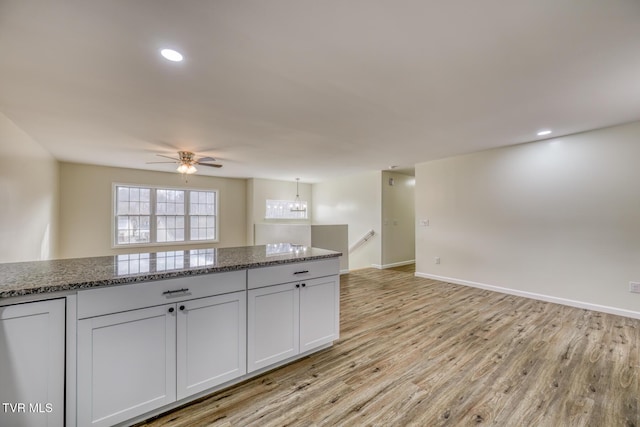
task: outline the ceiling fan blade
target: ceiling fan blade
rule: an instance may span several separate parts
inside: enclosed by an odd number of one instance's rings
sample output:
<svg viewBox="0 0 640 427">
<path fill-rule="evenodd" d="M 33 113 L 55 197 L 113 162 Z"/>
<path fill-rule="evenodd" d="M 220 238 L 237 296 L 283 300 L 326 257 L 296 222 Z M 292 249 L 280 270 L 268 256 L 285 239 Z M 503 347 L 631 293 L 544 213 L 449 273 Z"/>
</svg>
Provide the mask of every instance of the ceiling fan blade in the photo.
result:
<svg viewBox="0 0 640 427">
<path fill-rule="evenodd" d="M 174 163 L 178 163 L 175 161 L 170 161 L 172 162 L 165 161 L 161 161 L 163 162 L 146 162 L 146 164 L 163 164 Z"/>
<path fill-rule="evenodd" d="M 181 160 L 179 159 L 178 159 L 164 155 L 160 154 L 158 154 L 156 155 L 162 157 L 167 158 L 178 162 Z"/>
<path fill-rule="evenodd" d="M 220 164 L 216 164 L 206 163 L 194 162 L 198 165 L 207 166 L 216 168 L 220 168 L 223 166 Z"/>
<path fill-rule="evenodd" d="M 209 162 L 216 161 L 216 159 L 212 157 L 208 156 L 204 157 L 203 157 L 199 159 L 198 158 L 198 162 Z"/>
</svg>

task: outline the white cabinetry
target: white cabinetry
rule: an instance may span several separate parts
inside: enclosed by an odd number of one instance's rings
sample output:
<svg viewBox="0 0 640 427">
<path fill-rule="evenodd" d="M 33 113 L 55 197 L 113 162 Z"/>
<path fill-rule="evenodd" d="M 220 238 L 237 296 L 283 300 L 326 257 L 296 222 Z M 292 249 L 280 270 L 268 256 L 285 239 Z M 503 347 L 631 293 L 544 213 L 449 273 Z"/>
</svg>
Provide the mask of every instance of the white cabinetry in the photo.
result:
<svg viewBox="0 0 640 427">
<path fill-rule="evenodd" d="M 311 279 L 303 282 L 300 291 L 300 354 L 317 347 L 335 341 L 339 336 L 339 276 L 335 275 L 316 279 Z"/>
<path fill-rule="evenodd" d="M 189 301 L 179 304 L 177 314 L 177 400 L 218 385 L 238 377 L 246 373 L 246 292 L 235 293 Z"/>
<path fill-rule="evenodd" d="M 292 283 L 284 284 L 255 289 L 248 291 L 248 371 L 251 372 L 297 355 L 299 351 L 299 289 Z"/>
<path fill-rule="evenodd" d="M 63 426 L 64 422 L 65 314 L 65 303 L 63 299 L 52 300 L 12 305 L 0 307 L 0 405 L 0 426 L 25 427 L 46 426 L 50 427 Z"/>
<path fill-rule="evenodd" d="M 114 312 L 121 305 L 131 309 L 131 299 L 152 303 L 165 301 L 162 305 L 85 318 L 78 321 L 77 375 L 78 379 L 78 426 L 109 426 L 132 418 L 246 374 L 246 280 L 244 271 L 239 271 L 157 282 L 151 282 L 121 287 L 82 291 L 78 293 L 78 312 L 83 316 L 105 312 L 105 305 Z M 192 298 L 221 290 L 233 292 L 208 297 Z"/>
<path fill-rule="evenodd" d="M 176 393 L 176 377 L 175 340 L 176 332 L 175 307 L 159 306 L 81 320 L 78 324 L 78 363 L 77 367 L 78 395 L 78 426 L 109 426 L 175 401 Z"/>
<path fill-rule="evenodd" d="M 267 367 L 336 340 L 339 336 L 339 280 L 337 259 L 302 263 L 249 270 L 248 317 L 247 347 L 248 359 L 247 370 L 250 372 Z M 288 283 L 274 284 L 279 281 Z M 291 281 L 303 277 L 305 279 Z"/>
</svg>

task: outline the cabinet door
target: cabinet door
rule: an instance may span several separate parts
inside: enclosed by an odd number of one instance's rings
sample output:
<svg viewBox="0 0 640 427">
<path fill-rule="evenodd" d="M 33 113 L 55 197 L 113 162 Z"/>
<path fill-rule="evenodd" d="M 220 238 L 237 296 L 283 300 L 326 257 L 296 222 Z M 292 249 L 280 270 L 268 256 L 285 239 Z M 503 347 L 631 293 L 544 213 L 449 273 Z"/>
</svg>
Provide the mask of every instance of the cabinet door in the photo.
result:
<svg viewBox="0 0 640 427">
<path fill-rule="evenodd" d="M 331 276 L 322 278 L 314 279 L 301 282 L 300 293 L 300 353 L 304 352 L 324 344 L 330 343 L 339 337 L 339 276 Z"/>
<path fill-rule="evenodd" d="M 177 398 L 180 399 L 223 383 L 238 377 L 246 373 L 246 291 L 199 299 L 177 304 Z"/>
<path fill-rule="evenodd" d="M 53 300 L 0 307 L 0 403 L 0 425 L 17 427 L 58 426 L 62 427 L 64 423 L 65 317 L 65 304 L 63 299 Z"/>
<path fill-rule="evenodd" d="M 268 366 L 298 354 L 299 350 L 299 290 L 294 283 L 290 283 L 249 290 L 247 295 L 248 299 L 248 372 Z"/>
<path fill-rule="evenodd" d="M 78 426 L 110 426 L 175 401 L 176 395 L 176 358 L 175 353 L 176 311 L 173 304 L 90 318 L 78 321 L 77 386 Z"/>
</svg>

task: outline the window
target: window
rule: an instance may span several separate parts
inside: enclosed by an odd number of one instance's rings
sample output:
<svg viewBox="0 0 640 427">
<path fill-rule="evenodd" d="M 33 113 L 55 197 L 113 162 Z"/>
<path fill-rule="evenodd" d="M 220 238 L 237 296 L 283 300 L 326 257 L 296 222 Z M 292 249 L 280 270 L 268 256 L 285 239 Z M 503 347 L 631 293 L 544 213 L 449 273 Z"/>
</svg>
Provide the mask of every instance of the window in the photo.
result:
<svg viewBox="0 0 640 427">
<path fill-rule="evenodd" d="M 265 219 L 307 219 L 307 201 L 301 201 L 297 202 L 288 200 L 266 200 L 266 210 Z M 296 210 L 292 211 L 296 204 L 298 202 L 299 205 Z"/>
<path fill-rule="evenodd" d="M 147 187 L 123 185 L 116 184 L 114 188 L 114 238 L 115 246 L 185 243 L 197 241 L 217 241 L 217 191 Z"/>
</svg>

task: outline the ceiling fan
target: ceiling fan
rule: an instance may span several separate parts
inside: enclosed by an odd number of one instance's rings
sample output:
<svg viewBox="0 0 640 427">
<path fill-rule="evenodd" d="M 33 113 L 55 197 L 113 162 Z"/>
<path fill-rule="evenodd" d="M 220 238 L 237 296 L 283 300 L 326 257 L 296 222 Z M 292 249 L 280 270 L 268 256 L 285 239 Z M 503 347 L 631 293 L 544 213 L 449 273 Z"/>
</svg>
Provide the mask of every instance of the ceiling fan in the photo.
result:
<svg viewBox="0 0 640 427">
<path fill-rule="evenodd" d="M 161 162 L 147 162 L 147 164 L 170 163 L 175 163 L 179 165 L 177 171 L 183 174 L 192 174 L 198 171 L 195 165 L 198 165 L 219 168 L 223 166 L 221 164 L 209 163 L 214 161 L 217 159 L 210 157 L 202 157 L 196 160 L 194 152 L 184 151 L 178 151 L 178 158 L 175 158 L 160 154 L 156 154 L 161 157 L 167 158 L 173 160 L 170 162 L 165 161 Z"/>
</svg>

